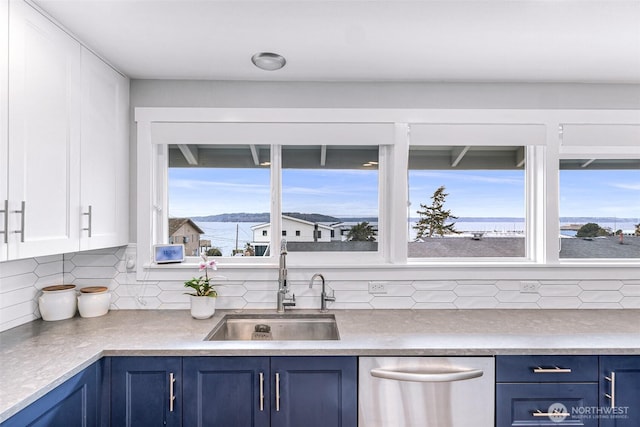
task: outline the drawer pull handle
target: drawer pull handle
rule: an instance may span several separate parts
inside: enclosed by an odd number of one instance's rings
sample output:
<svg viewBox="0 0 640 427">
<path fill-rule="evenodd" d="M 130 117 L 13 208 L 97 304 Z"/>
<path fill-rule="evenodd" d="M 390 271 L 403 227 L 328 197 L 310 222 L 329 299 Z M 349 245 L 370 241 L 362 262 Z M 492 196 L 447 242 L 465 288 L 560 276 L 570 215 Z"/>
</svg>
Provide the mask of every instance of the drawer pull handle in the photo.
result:
<svg viewBox="0 0 640 427">
<path fill-rule="evenodd" d="M 259 375 L 260 391 L 259 389 L 260 405 L 260 411 L 264 411 L 264 373 L 260 372 Z"/>
<path fill-rule="evenodd" d="M 276 394 L 276 411 L 280 412 L 280 374 L 278 373 L 275 374 Z"/>
<path fill-rule="evenodd" d="M 605 393 L 605 397 L 609 398 L 611 403 L 611 408 L 615 408 L 615 373 L 616 372 L 612 371 L 609 377 L 605 377 L 605 379 L 609 381 L 611 384 L 611 389 L 610 394 Z"/>
<path fill-rule="evenodd" d="M 567 417 L 571 415 L 570 413 L 566 412 L 554 411 L 550 413 L 548 412 L 543 412 L 539 410 L 537 410 L 531 414 L 535 417 L 559 417 L 557 416 L 563 417 Z"/>
<path fill-rule="evenodd" d="M 174 402 L 176 398 L 174 392 L 174 384 L 176 380 L 173 373 L 169 373 L 169 380 L 170 392 L 169 390 L 170 398 L 169 407 L 170 412 L 174 412 Z"/>
<path fill-rule="evenodd" d="M 533 372 L 536 373 L 570 373 L 572 372 L 571 368 L 561 368 L 557 366 L 556 366 L 552 368 L 545 368 L 541 367 L 537 366 L 539 367 L 533 368 Z"/>
</svg>

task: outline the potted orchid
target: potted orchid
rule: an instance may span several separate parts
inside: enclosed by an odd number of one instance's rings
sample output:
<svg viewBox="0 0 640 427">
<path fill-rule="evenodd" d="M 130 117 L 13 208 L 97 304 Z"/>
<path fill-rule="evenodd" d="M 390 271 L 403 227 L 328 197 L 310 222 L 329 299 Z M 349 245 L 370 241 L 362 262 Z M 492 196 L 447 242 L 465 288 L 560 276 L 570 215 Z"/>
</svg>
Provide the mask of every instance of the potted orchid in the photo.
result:
<svg viewBox="0 0 640 427">
<path fill-rule="evenodd" d="M 217 293 L 213 285 L 210 283 L 211 279 L 208 274 L 208 269 L 217 270 L 217 266 L 215 260 L 208 260 L 206 254 L 201 255 L 202 260 L 199 265 L 199 272 L 205 271 L 205 276 L 195 277 L 183 283 L 185 287 L 193 289 L 196 293 L 189 293 L 191 300 L 191 316 L 197 319 L 206 319 L 211 317 L 215 312 L 215 304 Z"/>
</svg>

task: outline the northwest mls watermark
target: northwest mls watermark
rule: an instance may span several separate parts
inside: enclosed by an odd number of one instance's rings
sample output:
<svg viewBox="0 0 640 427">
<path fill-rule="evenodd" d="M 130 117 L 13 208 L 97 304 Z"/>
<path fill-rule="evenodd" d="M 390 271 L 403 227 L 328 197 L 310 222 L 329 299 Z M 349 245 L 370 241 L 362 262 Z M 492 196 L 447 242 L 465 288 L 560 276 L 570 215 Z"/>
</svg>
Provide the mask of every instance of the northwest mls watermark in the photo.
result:
<svg viewBox="0 0 640 427">
<path fill-rule="evenodd" d="M 552 421 L 556 423 L 561 423 L 567 420 L 606 419 L 628 419 L 629 406 L 618 406 L 614 407 L 606 406 L 581 406 L 571 407 L 570 410 L 562 403 L 557 402 L 550 405 L 545 415 Z"/>
</svg>

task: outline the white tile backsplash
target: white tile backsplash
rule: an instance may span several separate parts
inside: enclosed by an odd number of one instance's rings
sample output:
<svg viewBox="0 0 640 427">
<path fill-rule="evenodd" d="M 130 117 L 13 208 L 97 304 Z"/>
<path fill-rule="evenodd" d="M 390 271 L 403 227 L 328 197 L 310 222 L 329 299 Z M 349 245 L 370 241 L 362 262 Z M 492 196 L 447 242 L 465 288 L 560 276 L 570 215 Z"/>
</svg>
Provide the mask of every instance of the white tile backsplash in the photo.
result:
<svg viewBox="0 0 640 427">
<path fill-rule="evenodd" d="M 369 280 L 327 280 L 326 284 L 329 292 L 334 291 L 337 301 L 328 303 L 329 309 L 487 309 L 498 308 L 521 309 L 590 309 L 611 308 L 640 309 L 640 280 L 539 280 L 538 293 L 521 293 L 519 280 L 475 280 L 467 278 L 463 280 L 385 280 L 386 294 L 369 294 L 368 289 Z M 40 317 L 36 301 L 42 288 L 52 284 L 72 283 L 78 286 L 108 286 L 112 293 L 112 309 L 189 309 L 189 302 L 182 281 L 138 281 L 134 272 L 126 270 L 125 256 L 135 254 L 135 247 L 118 247 L 85 252 L 41 257 L 0 263 L 0 332 Z M 227 280 L 219 282 L 217 307 L 221 309 L 275 309 L 277 282 L 261 280 Z M 310 290 L 306 280 L 294 280 L 289 282 L 296 295 L 297 308 L 315 308 L 319 306 L 320 284 L 319 280 Z"/>
</svg>

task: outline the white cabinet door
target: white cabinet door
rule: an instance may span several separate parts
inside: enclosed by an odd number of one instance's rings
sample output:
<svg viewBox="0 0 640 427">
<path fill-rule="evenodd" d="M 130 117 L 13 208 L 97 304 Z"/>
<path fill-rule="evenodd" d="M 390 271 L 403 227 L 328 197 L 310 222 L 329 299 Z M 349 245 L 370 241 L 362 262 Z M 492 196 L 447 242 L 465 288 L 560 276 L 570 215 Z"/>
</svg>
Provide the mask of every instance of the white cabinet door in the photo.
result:
<svg viewBox="0 0 640 427">
<path fill-rule="evenodd" d="M 9 51 L 9 196 L 9 259 L 77 251 L 79 243 L 79 219 L 80 99 L 80 45 L 63 31 L 24 2 L 15 0 L 10 2 Z"/>
<path fill-rule="evenodd" d="M 129 81 L 83 47 L 82 52 L 81 170 L 81 208 L 82 208 L 80 249 L 84 250 L 123 245 L 128 242 L 128 167 L 128 121 Z"/>
<path fill-rule="evenodd" d="M 8 2 L 0 2 L 0 111 L 0 262 L 6 260 L 8 256 L 7 251 L 8 233 L 8 212 L 6 212 L 8 205 L 8 128 L 8 19 Z"/>
</svg>

